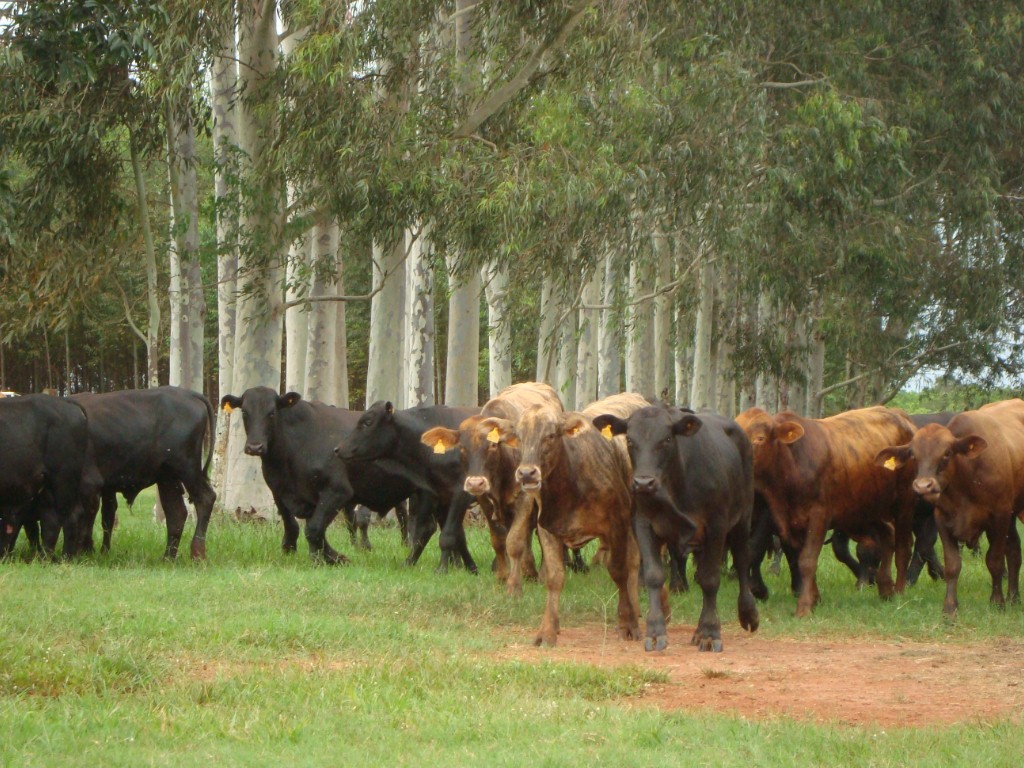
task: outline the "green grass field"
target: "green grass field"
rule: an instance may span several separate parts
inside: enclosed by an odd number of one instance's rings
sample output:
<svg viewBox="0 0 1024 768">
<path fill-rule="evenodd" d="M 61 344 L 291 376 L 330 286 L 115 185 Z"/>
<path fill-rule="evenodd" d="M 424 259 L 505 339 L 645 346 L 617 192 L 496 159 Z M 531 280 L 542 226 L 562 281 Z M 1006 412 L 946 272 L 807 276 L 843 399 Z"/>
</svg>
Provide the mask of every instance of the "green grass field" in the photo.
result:
<svg viewBox="0 0 1024 768">
<path fill-rule="evenodd" d="M 406 568 L 397 529 L 374 527 L 374 552 L 354 551 L 342 526 L 332 526 L 330 540 L 355 561 L 345 568 L 314 567 L 302 543 L 297 557 L 279 551 L 280 526 L 233 523 L 218 515 L 210 526 L 208 563 L 162 561 L 164 530 L 151 520 L 152 495 L 143 495 L 132 510 L 122 509 L 112 552 L 71 563 L 26 562 L 21 556 L 0 565 L 0 765 L 242 765 L 591 766 L 600 765 L 951 765 L 1020 766 L 1024 739 L 1019 722 L 921 729 L 816 726 L 779 717 L 760 722 L 713 714 L 669 713 L 628 704 L 662 674 L 641 668 L 599 669 L 573 663 L 498 661 L 496 651 L 532 637 L 544 605 L 543 586 L 527 583 L 523 600 L 510 599 L 488 574 L 436 573 L 436 536 L 417 569 Z M 1002 612 L 988 608 L 988 575 L 981 560 L 967 555 L 960 589 L 961 615 L 953 625 L 940 618 L 942 585 L 925 580 L 906 595 L 883 605 L 873 590 L 856 592 L 852 577 L 828 554 L 819 573 L 824 601 L 810 620 L 796 620 L 783 576 L 769 578 L 774 596 L 761 607 L 761 633 L 770 638 L 882 638 L 963 643 L 1024 636 L 1024 612 L 1019 605 Z M 614 621 L 615 590 L 604 571 L 569 576 L 562 602 L 562 626 Z M 672 599 L 678 616 L 692 624 L 699 611 L 699 590 Z M 470 546 L 482 568 L 491 561 L 486 531 L 473 527 Z M 722 621 L 735 623 L 736 582 L 724 581 Z"/>
</svg>

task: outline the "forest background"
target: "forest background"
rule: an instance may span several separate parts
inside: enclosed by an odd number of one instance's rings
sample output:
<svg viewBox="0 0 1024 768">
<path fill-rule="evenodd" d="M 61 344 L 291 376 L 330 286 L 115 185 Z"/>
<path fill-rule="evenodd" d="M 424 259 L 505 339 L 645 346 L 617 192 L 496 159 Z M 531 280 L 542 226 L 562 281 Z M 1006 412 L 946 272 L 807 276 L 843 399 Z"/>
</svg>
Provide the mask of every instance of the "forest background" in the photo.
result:
<svg viewBox="0 0 1024 768">
<path fill-rule="evenodd" d="M 423 403 L 476 404 L 515 380 L 541 379 L 556 385 L 569 409 L 622 389 L 731 415 L 754 404 L 816 416 L 874 403 L 916 404 L 931 410 L 972 406 L 1020 387 L 1024 242 L 1024 15 L 1017 2 L 763 2 L 707 3 L 250 0 L 117 2 L 0 2 L 0 384 L 18 391 L 104 391 L 173 383 L 219 396 L 263 384 L 352 409 L 385 398 L 404 408 Z M 215 481 L 225 507 L 266 505 L 252 494 L 259 462 L 240 458 L 239 424 L 221 414 Z M 924 396 L 898 393 L 922 379 L 937 385 Z"/>
</svg>

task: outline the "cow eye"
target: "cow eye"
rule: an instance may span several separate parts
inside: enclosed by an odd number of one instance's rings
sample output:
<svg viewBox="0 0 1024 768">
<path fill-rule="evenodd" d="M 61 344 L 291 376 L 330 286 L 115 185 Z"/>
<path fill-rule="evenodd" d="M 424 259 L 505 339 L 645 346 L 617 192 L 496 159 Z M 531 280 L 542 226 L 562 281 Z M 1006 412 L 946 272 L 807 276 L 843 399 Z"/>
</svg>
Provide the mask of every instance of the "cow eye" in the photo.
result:
<svg viewBox="0 0 1024 768">
<path fill-rule="evenodd" d="M 673 440 L 672 436 L 668 436 L 662 441 L 663 445 L 667 446 L 671 444 Z"/>
</svg>

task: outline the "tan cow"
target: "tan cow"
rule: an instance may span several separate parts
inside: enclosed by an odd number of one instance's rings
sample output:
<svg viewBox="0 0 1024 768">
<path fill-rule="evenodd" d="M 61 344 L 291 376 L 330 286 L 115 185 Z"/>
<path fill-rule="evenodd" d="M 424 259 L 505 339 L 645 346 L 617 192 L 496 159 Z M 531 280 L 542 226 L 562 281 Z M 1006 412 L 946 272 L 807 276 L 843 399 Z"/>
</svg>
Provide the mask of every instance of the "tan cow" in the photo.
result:
<svg viewBox="0 0 1024 768">
<path fill-rule="evenodd" d="M 468 418 L 455 430 L 438 427 L 424 432 L 421 441 L 439 452 L 458 449 L 466 475 L 464 489 L 475 497 L 488 523 L 491 541 L 496 557 L 496 575 L 499 581 L 505 581 L 510 594 L 521 594 L 523 574 L 536 577 L 536 566 L 531 548 L 527 546 L 535 518 L 533 500 L 522 495 L 514 474 L 519 462 L 518 448 L 504 439 L 496 428 L 498 421 L 515 423 L 522 412 L 531 407 L 542 408 L 553 413 L 563 413 L 562 404 L 555 390 L 546 383 L 528 382 L 509 386 L 485 404 L 479 415 Z"/>
</svg>

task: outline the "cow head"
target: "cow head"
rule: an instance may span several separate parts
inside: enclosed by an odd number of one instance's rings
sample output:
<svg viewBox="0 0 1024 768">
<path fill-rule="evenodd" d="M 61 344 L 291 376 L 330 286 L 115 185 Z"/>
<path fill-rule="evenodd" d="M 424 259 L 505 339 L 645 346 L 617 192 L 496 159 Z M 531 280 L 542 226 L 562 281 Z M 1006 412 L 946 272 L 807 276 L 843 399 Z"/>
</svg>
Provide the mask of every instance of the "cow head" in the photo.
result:
<svg viewBox="0 0 1024 768">
<path fill-rule="evenodd" d="M 355 429 L 335 447 L 335 454 L 344 461 L 358 460 L 367 461 L 377 459 L 389 454 L 399 439 L 398 432 L 394 419 L 396 410 L 390 401 L 376 401 L 358 419 Z"/>
<path fill-rule="evenodd" d="M 946 426 L 938 424 L 928 424 L 917 431 L 908 445 L 886 447 L 876 455 L 875 463 L 893 471 L 912 461 L 917 461 L 917 473 L 912 485 L 914 492 L 928 502 L 935 503 L 956 475 L 957 459 L 973 460 L 987 448 L 987 443 L 979 434 L 956 438 Z"/>
<path fill-rule="evenodd" d="M 459 448 L 462 465 L 466 473 L 463 490 L 475 496 L 482 496 L 491 492 L 499 483 L 498 475 L 503 458 L 509 463 L 518 461 L 517 442 L 512 423 L 508 420 L 491 417 L 472 416 L 461 423 L 458 430 L 437 427 L 429 430 L 422 435 L 421 442 L 439 454 Z"/>
<path fill-rule="evenodd" d="M 277 418 L 280 411 L 291 407 L 301 400 L 301 395 L 292 391 L 282 395 L 268 387 L 260 387 L 248 388 L 241 397 L 228 394 L 221 399 L 221 407 L 227 410 L 241 409 L 246 435 L 245 454 L 262 457 L 266 455 L 269 446 L 275 438 Z"/>
<path fill-rule="evenodd" d="M 563 413 L 546 406 L 534 406 L 522 412 L 515 428 L 515 433 L 521 453 L 520 463 L 516 470 L 516 479 L 524 491 L 535 493 L 541 489 L 543 478 L 549 474 L 563 457 L 565 448 L 563 440 L 572 439 L 584 431 L 592 429 L 590 422 L 579 413 Z"/>
<path fill-rule="evenodd" d="M 755 477 L 770 475 L 778 464 L 779 454 L 804 437 L 805 430 L 792 414 L 782 413 L 773 418 L 767 411 L 754 407 L 738 415 L 735 420 L 746 433 L 751 442 L 753 450 L 753 461 Z"/>
<path fill-rule="evenodd" d="M 655 495 L 662 492 L 672 467 L 678 460 L 677 438 L 692 436 L 700 430 L 703 422 L 694 414 L 680 409 L 660 406 L 650 406 L 637 410 L 626 421 L 609 413 L 595 417 L 593 421 L 594 426 L 607 436 L 625 435 L 627 448 L 633 470 L 633 492 L 639 495 Z"/>
</svg>

